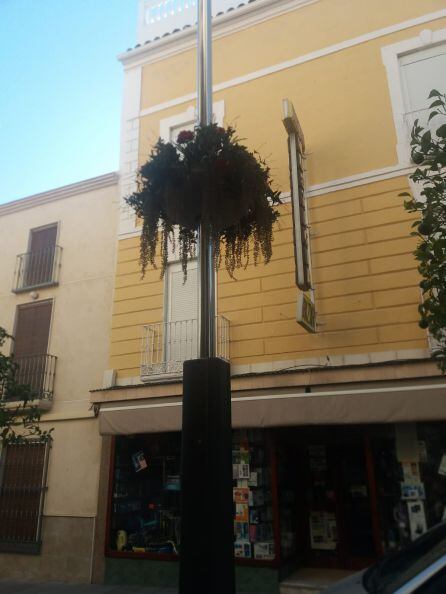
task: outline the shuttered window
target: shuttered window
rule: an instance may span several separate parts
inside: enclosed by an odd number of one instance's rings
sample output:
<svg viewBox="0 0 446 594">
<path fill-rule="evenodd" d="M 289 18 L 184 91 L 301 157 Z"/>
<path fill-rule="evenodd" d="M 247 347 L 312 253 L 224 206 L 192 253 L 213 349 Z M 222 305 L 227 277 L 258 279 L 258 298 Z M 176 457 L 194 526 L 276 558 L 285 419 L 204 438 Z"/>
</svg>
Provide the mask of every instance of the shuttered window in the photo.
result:
<svg viewBox="0 0 446 594">
<path fill-rule="evenodd" d="M 52 307 L 52 300 L 46 300 L 35 303 L 26 304 L 18 306 L 16 320 L 14 338 L 14 353 L 15 357 L 44 354 L 47 354 Z"/>
<path fill-rule="evenodd" d="M 26 262 L 25 273 L 25 287 L 36 286 L 52 282 L 56 243 L 57 231 L 57 224 L 31 230 L 30 235 L 30 244 Z"/>
<path fill-rule="evenodd" d="M 0 550 L 39 553 L 41 544 L 41 529 L 49 451 L 49 442 L 32 441 L 26 443 L 9 445 L 5 447 L 0 457 Z"/>
<path fill-rule="evenodd" d="M 182 361 L 197 357 L 198 315 L 198 278 L 197 261 L 188 263 L 187 279 L 185 283 L 180 263 L 175 262 L 168 265 L 167 275 L 166 308 L 165 314 L 166 320 L 166 359 L 174 361 Z"/>
<path fill-rule="evenodd" d="M 14 335 L 14 358 L 18 365 L 17 382 L 21 384 L 28 384 L 41 396 L 44 389 L 49 371 L 48 367 L 52 362 L 47 355 L 52 308 L 52 299 L 39 302 L 21 305 L 17 307 L 16 320 Z"/>
</svg>

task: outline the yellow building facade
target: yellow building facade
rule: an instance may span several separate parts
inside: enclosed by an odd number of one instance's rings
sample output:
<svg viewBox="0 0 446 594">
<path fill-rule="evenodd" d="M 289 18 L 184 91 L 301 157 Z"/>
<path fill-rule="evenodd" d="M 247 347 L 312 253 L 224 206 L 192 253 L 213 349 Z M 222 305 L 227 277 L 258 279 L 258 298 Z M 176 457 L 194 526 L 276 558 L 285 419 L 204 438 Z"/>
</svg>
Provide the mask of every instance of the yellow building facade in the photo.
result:
<svg viewBox="0 0 446 594">
<path fill-rule="evenodd" d="M 400 0 L 392 2 L 357 0 L 258 0 L 238 7 L 225 4 L 213 21 L 213 97 L 215 122 L 236 127 L 237 135 L 266 159 L 283 202 L 275 229 L 272 262 L 237 270 L 233 279 L 222 269 L 217 272 L 217 313 L 226 323 L 219 338 L 229 350 L 232 379 L 234 442 L 234 489 L 266 492 L 263 505 L 248 505 L 247 519 L 235 519 L 238 584 L 247 591 L 278 591 L 297 567 L 355 569 L 414 537 L 409 502 L 422 500 L 426 527 L 439 520 L 433 511 L 439 487 L 429 471 L 444 446 L 446 383 L 430 358 L 429 336 L 418 325 L 421 294 L 414 253 L 417 239 L 410 236 L 413 217 L 404 210 L 400 193 L 412 188 L 408 179 L 411 170 L 409 135 L 414 118 L 423 117 L 428 91 L 443 84 L 442 67 L 446 62 L 446 10 L 441 0 Z M 168 366 L 175 350 L 170 324 L 186 321 L 175 309 L 175 298 L 186 311 L 192 298 L 181 283 L 175 286 L 175 253 L 171 257 L 165 280 L 152 268 L 141 278 L 139 259 L 140 226 L 123 203 L 120 224 L 107 383 L 91 397 L 99 409 L 100 430 L 104 437 L 100 506 L 103 520 L 96 557 L 96 579 L 114 583 L 143 580 L 154 585 L 175 583 L 178 552 L 178 504 L 125 474 L 138 454 L 147 462 L 159 455 L 170 470 L 155 480 L 172 486 L 178 471 L 179 443 L 181 424 L 181 370 Z M 168 140 L 195 122 L 196 92 L 195 28 L 184 7 L 184 26 L 169 26 L 169 16 L 155 14 L 152 2 L 141 2 L 138 46 L 120 56 L 125 76 L 121 147 L 121 196 L 132 193 L 136 172 L 159 137 Z M 317 329 L 309 333 L 295 320 L 299 292 L 295 280 L 294 237 L 286 132 L 282 120 L 282 99 L 291 100 L 306 138 L 306 191 Z M 408 499 L 398 484 L 411 481 L 404 475 L 406 462 L 416 463 L 416 478 L 424 489 Z M 122 506 L 123 492 L 133 500 L 139 527 Z M 161 340 L 165 359 L 153 362 L 153 340 Z M 236 475 L 244 458 L 257 478 Z M 403 518 L 398 526 L 392 518 L 399 512 Z M 152 513 L 139 511 L 150 502 Z M 100 548 L 101 537 L 106 545 L 105 558 Z M 152 522 L 153 533 L 142 526 Z"/>
</svg>

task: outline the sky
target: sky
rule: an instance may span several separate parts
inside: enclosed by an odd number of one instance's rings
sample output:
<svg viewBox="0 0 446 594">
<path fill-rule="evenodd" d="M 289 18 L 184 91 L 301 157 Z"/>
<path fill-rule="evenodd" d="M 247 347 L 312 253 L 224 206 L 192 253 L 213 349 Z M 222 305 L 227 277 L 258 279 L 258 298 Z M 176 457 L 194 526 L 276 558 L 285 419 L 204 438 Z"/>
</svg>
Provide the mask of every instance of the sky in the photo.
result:
<svg viewBox="0 0 446 594">
<path fill-rule="evenodd" d="M 0 204 L 117 170 L 119 165 L 119 145 L 122 86 L 122 67 L 116 56 L 136 44 L 137 10 L 138 0 L 0 0 Z"/>
</svg>

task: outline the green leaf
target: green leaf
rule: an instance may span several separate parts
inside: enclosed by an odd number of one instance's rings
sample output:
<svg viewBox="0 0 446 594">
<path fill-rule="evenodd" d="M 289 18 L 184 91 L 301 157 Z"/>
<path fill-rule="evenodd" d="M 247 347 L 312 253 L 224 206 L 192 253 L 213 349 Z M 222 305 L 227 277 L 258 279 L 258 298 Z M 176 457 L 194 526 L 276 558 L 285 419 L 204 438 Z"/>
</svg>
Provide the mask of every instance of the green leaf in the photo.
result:
<svg viewBox="0 0 446 594">
<path fill-rule="evenodd" d="M 421 153 L 415 150 L 412 150 L 412 152 L 411 157 L 413 162 L 417 165 L 418 165 L 422 164 L 424 160 L 424 156 L 423 153 Z"/>
<path fill-rule="evenodd" d="M 411 197 L 411 194 L 408 192 L 401 192 L 403 193 L 399 193 L 398 196 L 407 196 Z"/>
<path fill-rule="evenodd" d="M 440 138 L 445 138 L 446 136 L 446 124 L 441 125 L 436 131 L 437 136 L 442 137 Z"/>
<path fill-rule="evenodd" d="M 438 90 L 434 89 L 429 93 L 428 98 L 429 99 L 433 97 L 441 97 L 442 95 Z"/>
<path fill-rule="evenodd" d="M 428 118 L 428 122 L 430 122 L 431 119 L 437 115 L 439 115 L 439 112 L 438 111 L 435 111 L 431 112 Z"/>
<path fill-rule="evenodd" d="M 426 153 L 429 149 L 431 144 L 432 138 L 430 130 L 428 130 L 422 135 L 421 140 L 421 148 L 424 153 Z"/>
<path fill-rule="evenodd" d="M 429 108 L 438 107 L 436 106 L 441 106 L 443 105 L 443 101 L 439 99 L 437 100 L 435 100 L 430 106 L 429 104 Z"/>
</svg>

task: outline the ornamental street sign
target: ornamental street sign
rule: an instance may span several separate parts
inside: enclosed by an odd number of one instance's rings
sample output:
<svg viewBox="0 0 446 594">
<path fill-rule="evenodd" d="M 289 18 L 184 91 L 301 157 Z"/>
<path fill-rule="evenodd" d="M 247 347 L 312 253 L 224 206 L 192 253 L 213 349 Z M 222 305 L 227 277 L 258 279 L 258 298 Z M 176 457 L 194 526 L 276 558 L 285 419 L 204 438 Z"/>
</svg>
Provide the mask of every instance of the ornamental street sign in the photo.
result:
<svg viewBox="0 0 446 594">
<path fill-rule="evenodd" d="M 298 323 L 306 330 L 311 333 L 316 333 L 316 314 L 314 302 L 313 302 L 311 297 L 308 293 L 300 292 L 298 297 L 296 318 Z"/>
</svg>

